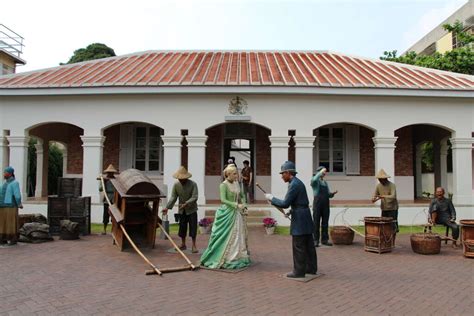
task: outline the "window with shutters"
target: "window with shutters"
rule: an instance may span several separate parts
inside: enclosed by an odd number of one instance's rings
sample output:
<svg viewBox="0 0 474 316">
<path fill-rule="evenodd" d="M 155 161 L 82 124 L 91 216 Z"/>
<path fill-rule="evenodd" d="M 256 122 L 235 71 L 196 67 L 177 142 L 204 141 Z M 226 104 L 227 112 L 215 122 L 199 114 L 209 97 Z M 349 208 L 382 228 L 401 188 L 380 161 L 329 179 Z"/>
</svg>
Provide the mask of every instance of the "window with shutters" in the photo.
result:
<svg viewBox="0 0 474 316">
<path fill-rule="evenodd" d="M 344 173 L 344 166 L 345 161 L 344 148 L 344 127 L 325 127 L 323 128 L 319 128 L 317 132 L 317 146 L 319 162 L 319 165 L 326 167 L 327 170 L 332 173 Z"/>
<path fill-rule="evenodd" d="M 134 143 L 133 149 L 134 157 L 133 159 L 134 163 L 133 167 L 139 170 L 147 172 L 162 172 L 162 165 L 163 149 L 161 137 L 163 131 L 159 127 L 153 126 L 135 126 L 134 131 Z"/>
<path fill-rule="evenodd" d="M 314 135 L 316 136 L 314 151 L 315 162 L 314 169 L 315 171 L 318 166 L 324 166 L 331 173 L 335 174 L 358 175 L 360 174 L 360 161 L 359 126 L 350 124 L 338 125 L 332 125 L 320 128 L 316 130 Z"/>
</svg>

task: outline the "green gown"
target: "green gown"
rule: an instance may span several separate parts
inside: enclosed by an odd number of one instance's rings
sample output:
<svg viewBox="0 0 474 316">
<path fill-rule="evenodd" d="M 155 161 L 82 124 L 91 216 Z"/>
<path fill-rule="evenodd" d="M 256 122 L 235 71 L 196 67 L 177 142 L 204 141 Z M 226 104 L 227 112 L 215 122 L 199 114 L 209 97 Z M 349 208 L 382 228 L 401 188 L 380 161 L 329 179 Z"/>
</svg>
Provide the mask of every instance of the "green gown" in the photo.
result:
<svg viewBox="0 0 474 316">
<path fill-rule="evenodd" d="M 245 267 L 250 264 L 250 260 L 247 242 L 247 227 L 245 215 L 237 207 L 238 196 L 243 203 L 245 203 L 245 196 L 240 190 L 237 182 L 230 183 L 226 180 L 220 184 L 220 197 L 222 205 L 217 209 L 208 246 L 201 257 L 201 265 L 209 268 L 218 269 L 237 269 Z"/>
</svg>

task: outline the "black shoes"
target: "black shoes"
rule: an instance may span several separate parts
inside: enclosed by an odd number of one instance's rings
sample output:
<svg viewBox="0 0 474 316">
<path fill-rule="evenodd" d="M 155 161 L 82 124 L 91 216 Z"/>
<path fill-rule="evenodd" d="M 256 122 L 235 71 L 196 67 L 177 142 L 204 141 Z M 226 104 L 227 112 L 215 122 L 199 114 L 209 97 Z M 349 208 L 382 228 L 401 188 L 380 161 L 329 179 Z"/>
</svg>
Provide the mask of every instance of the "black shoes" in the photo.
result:
<svg viewBox="0 0 474 316">
<path fill-rule="evenodd" d="M 287 276 L 285 277 L 290 278 L 303 278 L 306 276 L 304 275 L 297 275 L 293 272 L 291 272 L 285 275 Z"/>
<path fill-rule="evenodd" d="M 327 246 L 332 246 L 332 243 L 328 241 L 322 241 L 321 244 Z M 319 241 L 314 241 L 314 245 L 315 247 L 319 247 L 320 246 Z"/>
</svg>

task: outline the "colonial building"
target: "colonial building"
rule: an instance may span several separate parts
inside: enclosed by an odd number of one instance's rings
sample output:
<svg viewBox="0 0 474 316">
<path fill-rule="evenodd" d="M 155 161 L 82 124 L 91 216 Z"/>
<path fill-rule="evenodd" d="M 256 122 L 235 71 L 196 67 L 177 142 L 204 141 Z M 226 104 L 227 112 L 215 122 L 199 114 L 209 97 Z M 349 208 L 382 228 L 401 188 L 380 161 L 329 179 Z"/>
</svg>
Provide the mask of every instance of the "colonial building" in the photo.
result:
<svg viewBox="0 0 474 316">
<path fill-rule="evenodd" d="M 436 27 L 410 47 L 404 54 L 413 51 L 418 54 L 427 55 L 431 55 L 436 52 L 443 53 L 462 46 L 463 44 L 450 32 L 446 31 L 442 26 L 446 24 L 453 24 L 457 21 L 463 23 L 464 31 L 471 34 L 474 33 L 474 0 L 470 0 Z M 473 43 L 469 44 L 472 48 Z"/>
<path fill-rule="evenodd" d="M 17 65 L 25 65 L 26 63 L 21 57 L 23 50 L 23 37 L 18 34 L 4 25 L 0 23 L 0 76 L 5 75 L 12 74 L 16 73 L 16 69 Z"/>
<path fill-rule="evenodd" d="M 286 188 L 278 173 L 281 163 L 288 159 L 295 160 L 300 177 L 307 185 L 310 194 L 309 179 L 318 165 L 328 167 L 331 187 L 339 191 L 335 202 L 377 211 L 377 207 L 369 204 L 375 184 L 374 173 L 383 167 L 397 185 L 402 207 L 412 211 L 405 219 L 412 218 L 415 211 L 427 206 L 415 203 L 422 187 L 420 143 L 432 141 L 434 145 L 435 184 L 448 188 L 460 212 L 470 213 L 473 205 L 473 184 L 474 78 L 471 76 L 321 51 L 149 51 L 138 53 L 0 77 L 0 129 L 3 133 L 0 144 L 0 165 L 12 164 L 25 192 L 28 138 L 37 138 L 37 168 L 36 199 L 26 203 L 30 209 L 45 207 L 41 199 L 47 195 L 48 142 L 54 141 L 64 144 L 64 176 L 83 177 L 83 195 L 91 195 L 95 204 L 100 202 L 96 177 L 110 162 L 122 170 L 133 167 L 144 171 L 162 188 L 173 183 L 172 173 L 182 164 L 187 165 L 199 187 L 199 203 L 203 211 L 218 200 L 218 185 L 222 178 L 222 169 L 229 156 L 247 157 L 254 169 L 257 182 L 277 196 L 284 196 Z M 259 192 L 256 200 L 264 200 Z"/>
</svg>

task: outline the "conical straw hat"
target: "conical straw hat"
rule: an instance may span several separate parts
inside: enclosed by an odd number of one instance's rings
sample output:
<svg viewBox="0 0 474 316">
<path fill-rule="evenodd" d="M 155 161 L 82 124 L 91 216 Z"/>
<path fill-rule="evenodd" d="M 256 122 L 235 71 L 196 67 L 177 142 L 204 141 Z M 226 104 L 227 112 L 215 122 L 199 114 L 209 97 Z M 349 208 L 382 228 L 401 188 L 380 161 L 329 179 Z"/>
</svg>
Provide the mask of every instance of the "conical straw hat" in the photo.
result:
<svg viewBox="0 0 474 316">
<path fill-rule="evenodd" d="M 186 168 L 184 166 L 180 166 L 179 168 L 173 175 L 174 178 L 180 180 L 184 179 L 188 179 L 188 178 L 192 177 L 192 174 L 188 172 Z"/>
<path fill-rule="evenodd" d="M 386 173 L 384 169 L 380 169 L 377 174 L 376 177 L 378 179 L 386 179 L 391 177 L 387 174 Z"/>
<path fill-rule="evenodd" d="M 108 164 L 110 165 L 104 170 L 104 173 L 118 173 L 118 172 L 114 167 L 112 164 Z"/>
</svg>

